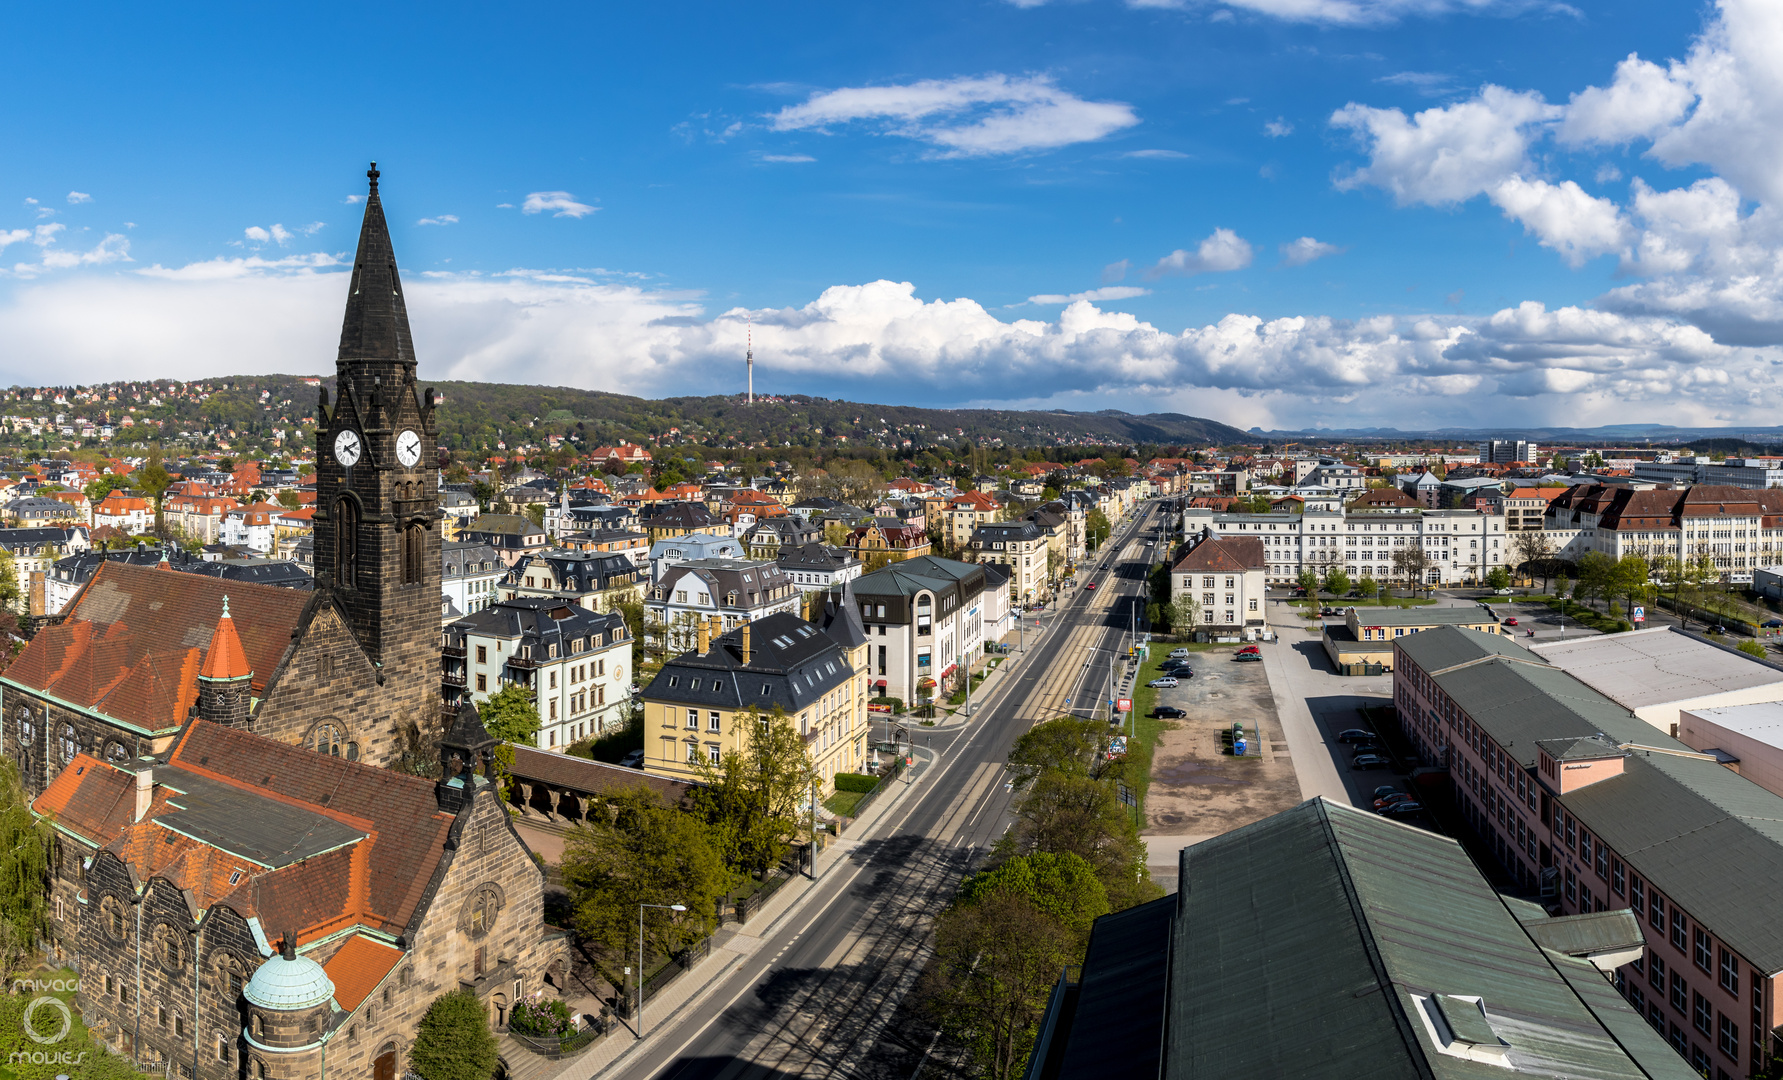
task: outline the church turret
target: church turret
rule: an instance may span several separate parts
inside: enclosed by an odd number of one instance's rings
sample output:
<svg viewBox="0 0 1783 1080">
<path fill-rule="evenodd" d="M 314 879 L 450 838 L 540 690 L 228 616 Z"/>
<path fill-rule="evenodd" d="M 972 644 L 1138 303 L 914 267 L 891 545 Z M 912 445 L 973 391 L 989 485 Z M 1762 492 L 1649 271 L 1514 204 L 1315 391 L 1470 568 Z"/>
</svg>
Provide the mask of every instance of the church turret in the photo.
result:
<svg viewBox="0 0 1783 1080">
<path fill-rule="evenodd" d="M 454 812 L 470 800 L 478 789 L 491 784 L 495 750 L 499 741 L 489 734 L 481 722 L 476 706 L 467 698 L 460 707 L 452 723 L 440 741 L 442 772 L 436 791 L 441 807 Z"/>
<path fill-rule="evenodd" d="M 439 465 L 433 391 L 420 389 L 404 294 L 378 186 L 379 173 L 374 162 L 343 322 L 332 410 L 323 390 L 318 431 L 318 492 L 314 546 L 318 586 L 328 588 L 347 615 L 352 632 L 384 677 L 437 681 L 437 626 L 441 587 Z"/>
<path fill-rule="evenodd" d="M 199 693 L 198 714 L 201 719 L 221 724 L 242 725 L 248 720 L 252 704 L 252 671 L 229 612 L 228 599 L 225 595 L 220 617 L 214 630 L 198 678 Z"/>
</svg>

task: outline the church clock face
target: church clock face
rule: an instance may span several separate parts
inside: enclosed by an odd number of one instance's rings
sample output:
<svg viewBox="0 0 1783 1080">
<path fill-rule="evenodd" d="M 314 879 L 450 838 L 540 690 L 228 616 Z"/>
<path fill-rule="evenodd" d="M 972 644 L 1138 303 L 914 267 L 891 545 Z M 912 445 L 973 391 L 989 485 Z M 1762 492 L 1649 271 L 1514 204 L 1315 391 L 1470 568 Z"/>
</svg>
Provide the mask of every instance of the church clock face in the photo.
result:
<svg viewBox="0 0 1783 1080">
<path fill-rule="evenodd" d="M 333 451 L 338 464 L 349 467 L 353 465 L 360 459 L 362 447 L 360 437 L 356 431 L 350 429 L 339 432 L 335 438 Z"/>
<path fill-rule="evenodd" d="M 401 465 L 406 468 L 413 468 L 420 459 L 421 451 L 421 438 L 414 430 L 405 430 L 399 434 L 396 443 L 396 455 Z"/>
</svg>

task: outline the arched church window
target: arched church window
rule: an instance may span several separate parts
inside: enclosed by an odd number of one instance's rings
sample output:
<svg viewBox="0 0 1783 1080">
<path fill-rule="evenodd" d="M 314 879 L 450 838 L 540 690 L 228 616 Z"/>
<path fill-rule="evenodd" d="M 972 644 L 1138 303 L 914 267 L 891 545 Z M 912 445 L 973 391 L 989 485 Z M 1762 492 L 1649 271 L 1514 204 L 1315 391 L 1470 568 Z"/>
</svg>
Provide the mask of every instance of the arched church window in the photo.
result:
<svg viewBox="0 0 1783 1080">
<path fill-rule="evenodd" d="M 62 762 L 69 762 L 79 751 L 79 744 L 78 737 L 72 725 L 63 723 L 59 735 L 59 747 Z"/>
<path fill-rule="evenodd" d="M 421 522 L 412 522 L 404 528 L 402 548 L 403 560 L 403 580 L 405 584 L 415 584 L 424 580 L 424 566 L 426 547 L 426 526 Z"/>
<path fill-rule="evenodd" d="M 130 756 L 129 751 L 119 742 L 113 741 L 107 744 L 105 751 L 105 758 L 107 762 L 116 765 L 122 765 L 128 762 Z"/>
<path fill-rule="evenodd" d="M 351 499 L 343 498 L 336 502 L 332 516 L 334 528 L 334 563 L 336 584 L 352 588 L 356 583 L 356 562 L 359 516 L 357 505 Z"/>
<path fill-rule="evenodd" d="M 357 758 L 357 749 L 356 744 L 349 743 L 344 729 L 335 723 L 325 721 L 315 727 L 308 742 L 309 747 L 319 753 L 337 757 L 349 756 L 352 760 Z"/>
</svg>

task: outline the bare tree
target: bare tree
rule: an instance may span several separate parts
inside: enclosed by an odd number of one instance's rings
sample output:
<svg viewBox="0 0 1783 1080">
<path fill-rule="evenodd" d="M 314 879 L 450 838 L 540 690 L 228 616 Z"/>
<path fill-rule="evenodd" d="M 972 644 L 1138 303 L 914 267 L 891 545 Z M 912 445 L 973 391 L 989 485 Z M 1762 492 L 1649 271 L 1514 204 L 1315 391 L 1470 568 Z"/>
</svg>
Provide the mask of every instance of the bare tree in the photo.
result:
<svg viewBox="0 0 1783 1080">
<path fill-rule="evenodd" d="M 1532 566 L 1539 568 L 1544 580 L 1543 588 L 1546 592 L 1553 563 L 1551 541 L 1545 530 L 1530 530 L 1517 533 L 1511 538 L 1511 551 L 1519 567 Z"/>
</svg>

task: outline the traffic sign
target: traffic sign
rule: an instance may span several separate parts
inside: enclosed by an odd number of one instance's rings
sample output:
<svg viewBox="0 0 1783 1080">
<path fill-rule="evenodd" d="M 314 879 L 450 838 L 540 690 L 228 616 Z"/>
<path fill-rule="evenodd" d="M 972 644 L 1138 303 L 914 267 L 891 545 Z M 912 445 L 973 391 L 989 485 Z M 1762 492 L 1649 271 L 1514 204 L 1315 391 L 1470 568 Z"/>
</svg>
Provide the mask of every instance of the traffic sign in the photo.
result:
<svg viewBox="0 0 1783 1080">
<path fill-rule="evenodd" d="M 1133 707 L 1131 699 L 1124 699 L 1118 699 L 1117 706 L 1118 711 L 1125 712 L 1130 712 Z"/>
</svg>

